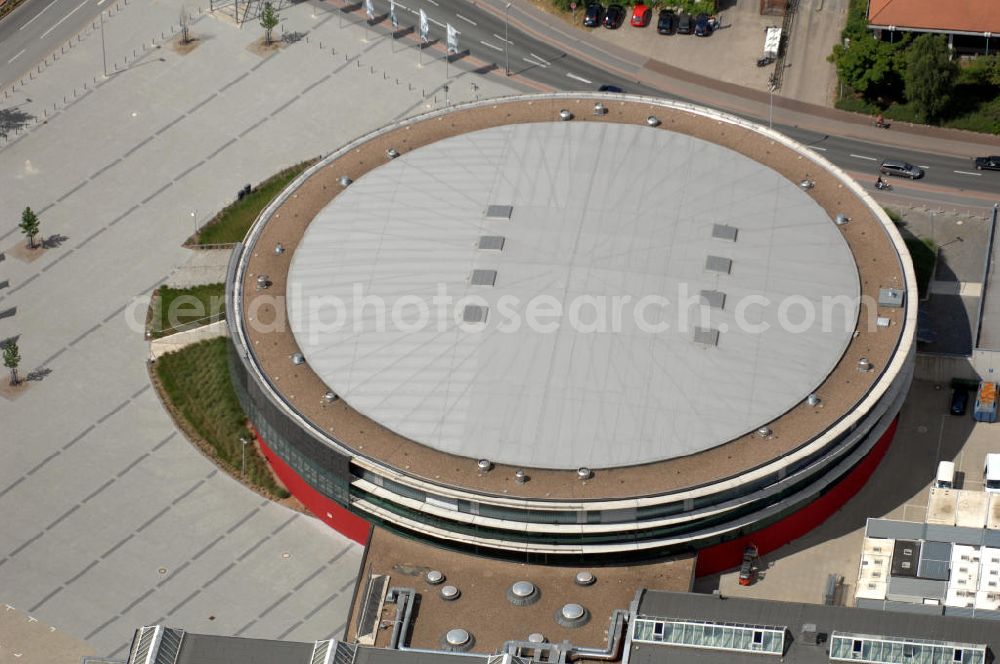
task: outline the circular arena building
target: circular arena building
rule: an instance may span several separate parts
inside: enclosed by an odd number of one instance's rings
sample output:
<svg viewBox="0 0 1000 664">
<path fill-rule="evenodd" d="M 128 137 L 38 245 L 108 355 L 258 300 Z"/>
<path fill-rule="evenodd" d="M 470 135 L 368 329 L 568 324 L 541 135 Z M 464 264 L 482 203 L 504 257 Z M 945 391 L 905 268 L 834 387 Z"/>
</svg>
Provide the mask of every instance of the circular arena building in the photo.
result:
<svg viewBox="0 0 1000 664">
<path fill-rule="evenodd" d="M 259 446 L 289 490 L 322 520 L 363 542 L 370 522 L 454 548 L 521 560 L 600 564 L 697 551 L 699 575 L 736 565 L 749 542 L 765 553 L 801 535 L 828 517 L 862 486 L 888 448 L 912 374 L 917 301 L 914 275 L 903 241 L 881 208 L 844 172 L 778 132 L 708 109 L 659 99 L 602 94 L 555 94 L 484 101 L 433 112 L 374 131 L 317 162 L 265 210 L 231 260 L 227 292 L 233 384 L 257 432 Z"/>
</svg>

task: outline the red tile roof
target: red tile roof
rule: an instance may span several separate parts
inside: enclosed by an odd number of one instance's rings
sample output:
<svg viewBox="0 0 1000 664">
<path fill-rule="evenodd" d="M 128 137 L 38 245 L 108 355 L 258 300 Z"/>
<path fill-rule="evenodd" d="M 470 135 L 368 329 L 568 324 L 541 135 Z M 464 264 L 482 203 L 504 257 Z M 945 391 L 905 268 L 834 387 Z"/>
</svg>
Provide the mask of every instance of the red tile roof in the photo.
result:
<svg viewBox="0 0 1000 664">
<path fill-rule="evenodd" d="M 1000 0 L 870 0 L 868 15 L 869 24 L 875 26 L 894 26 L 899 29 L 934 30 L 949 32 L 992 33 L 1000 37 Z"/>
</svg>

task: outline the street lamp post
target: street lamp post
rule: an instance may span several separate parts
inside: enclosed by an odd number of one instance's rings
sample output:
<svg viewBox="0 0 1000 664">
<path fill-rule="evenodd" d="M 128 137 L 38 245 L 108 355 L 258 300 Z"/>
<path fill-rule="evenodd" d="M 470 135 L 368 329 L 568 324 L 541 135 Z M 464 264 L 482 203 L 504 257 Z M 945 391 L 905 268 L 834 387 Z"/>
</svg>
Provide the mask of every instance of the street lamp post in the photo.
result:
<svg viewBox="0 0 1000 664">
<path fill-rule="evenodd" d="M 505 72 L 508 78 L 511 74 L 509 63 L 509 11 L 512 3 L 508 2 L 507 1 L 505 9 Z"/>
<path fill-rule="evenodd" d="M 190 213 L 193 223 L 193 231 L 196 235 L 198 231 L 197 214 L 197 210 L 195 210 Z"/>
<path fill-rule="evenodd" d="M 773 128 L 773 94 L 775 90 L 775 86 L 772 82 L 769 86 L 769 112 L 768 123 L 769 129 Z"/>
<path fill-rule="evenodd" d="M 241 437 L 240 441 L 242 444 L 242 464 L 241 462 L 242 470 L 242 475 L 245 479 L 246 473 L 246 448 L 250 441 L 245 437 Z"/>
<path fill-rule="evenodd" d="M 102 40 L 102 57 L 103 63 L 104 77 L 107 78 L 108 74 L 107 70 L 106 55 L 105 40 L 104 31 L 103 10 L 100 14 L 101 40 Z"/>
</svg>

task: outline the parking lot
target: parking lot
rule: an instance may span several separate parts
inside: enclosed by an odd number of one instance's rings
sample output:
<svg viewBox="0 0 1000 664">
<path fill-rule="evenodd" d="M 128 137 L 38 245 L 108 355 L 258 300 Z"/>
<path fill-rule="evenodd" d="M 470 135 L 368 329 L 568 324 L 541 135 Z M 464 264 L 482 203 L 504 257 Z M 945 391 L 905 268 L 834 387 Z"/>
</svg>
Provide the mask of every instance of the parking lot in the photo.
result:
<svg viewBox="0 0 1000 664">
<path fill-rule="evenodd" d="M 698 579 L 694 590 L 707 593 L 717 588 L 727 595 L 816 603 L 821 603 L 828 574 L 841 574 L 844 579 L 842 603 L 852 606 L 866 519 L 881 517 L 920 522 L 925 518 L 928 494 L 939 460 L 955 461 L 957 488 L 979 491 L 983 486 L 982 471 L 986 453 L 1000 451 L 998 436 L 999 425 L 973 422 L 970 409 L 964 416 L 949 415 L 951 392 L 948 386 L 915 380 L 901 412 L 896 436 L 886 456 L 865 487 L 834 516 L 804 537 L 762 557 L 760 580 L 752 586 L 739 586 L 736 571 Z"/>
<path fill-rule="evenodd" d="M 716 80 L 766 91 L 775 65 L 756 67 L 756 61 L 763 53 L 765 31 L 768 26 L 782 26 L 782 16 L 760 16 L 758 0 L 720 0 L 718 16 L 722 27 L 707 38 L 676 34 L 665 36 L 656 31 L 657 11 L 653 12 L 652 22 L 648 27 L 637 28 L 629 25 L 633 4 L 622 2 L 626 9 L 626 21 L 618 30 L 580 28 L 590 31 L 592 38 L 641 53 L 653 60 Z M 837 40 L 845 18 L 846 0 L 802 0 L 792 29 L 780 95 L 811 103 L 830 104 L 835 77 L 834 67 L 825 60 Z M 582 22 L 585 3 L 581 2 L 577 12 L 578 23 Z"/>
</svg>

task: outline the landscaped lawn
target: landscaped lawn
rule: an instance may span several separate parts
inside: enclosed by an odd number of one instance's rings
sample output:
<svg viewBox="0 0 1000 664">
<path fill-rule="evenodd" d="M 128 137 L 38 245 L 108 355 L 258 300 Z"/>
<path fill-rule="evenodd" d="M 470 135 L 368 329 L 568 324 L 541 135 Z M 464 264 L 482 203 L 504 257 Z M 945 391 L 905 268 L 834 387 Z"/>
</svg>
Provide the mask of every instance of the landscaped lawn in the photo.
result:
<svg viewBox="0 0 1000 664">
<path fill-rule="evenodd" d="M 207 453 L 227 467 L 234 476 L 239 477 L 241 473 L 243 446 L 240 439 L 252 436 L 246 426 L 246 418 L 233 390 L 228 369 L 227 338 L 216 338 L 197 343 L 161 357 L 155 362 L 155 373 L 160 382 L 165 397 L 184 427 Z M 246 447 L 246 480 L 251 484 L 274 496 L 285 499 L 289 494 L 275 483 L 265 461 L 257 452 L 253 444 Z"/>
<path fill-rule="evenodd" d="M 224 314 L 225 306 L 224 298 L 225 286 L 222 282 L 181 289 L 166 287 L 159 288 L 151 313 L 150 330 L 153 337 L 157 338 L 176 331 L 179 326 L 196 321 Z"/>
<path fill-rule="evenodd" d="M 200 230 L 194 239 L 194 244 L 203 245 L 232 244 L 243 240 L 250 227 L 262 210 L 289 184 L 301 173 L 316 162 L 311 160 L 288 168 L 272 176 L 256 187 L 244 198 L 234 202 L 221 211 Z"/>
</svg>

